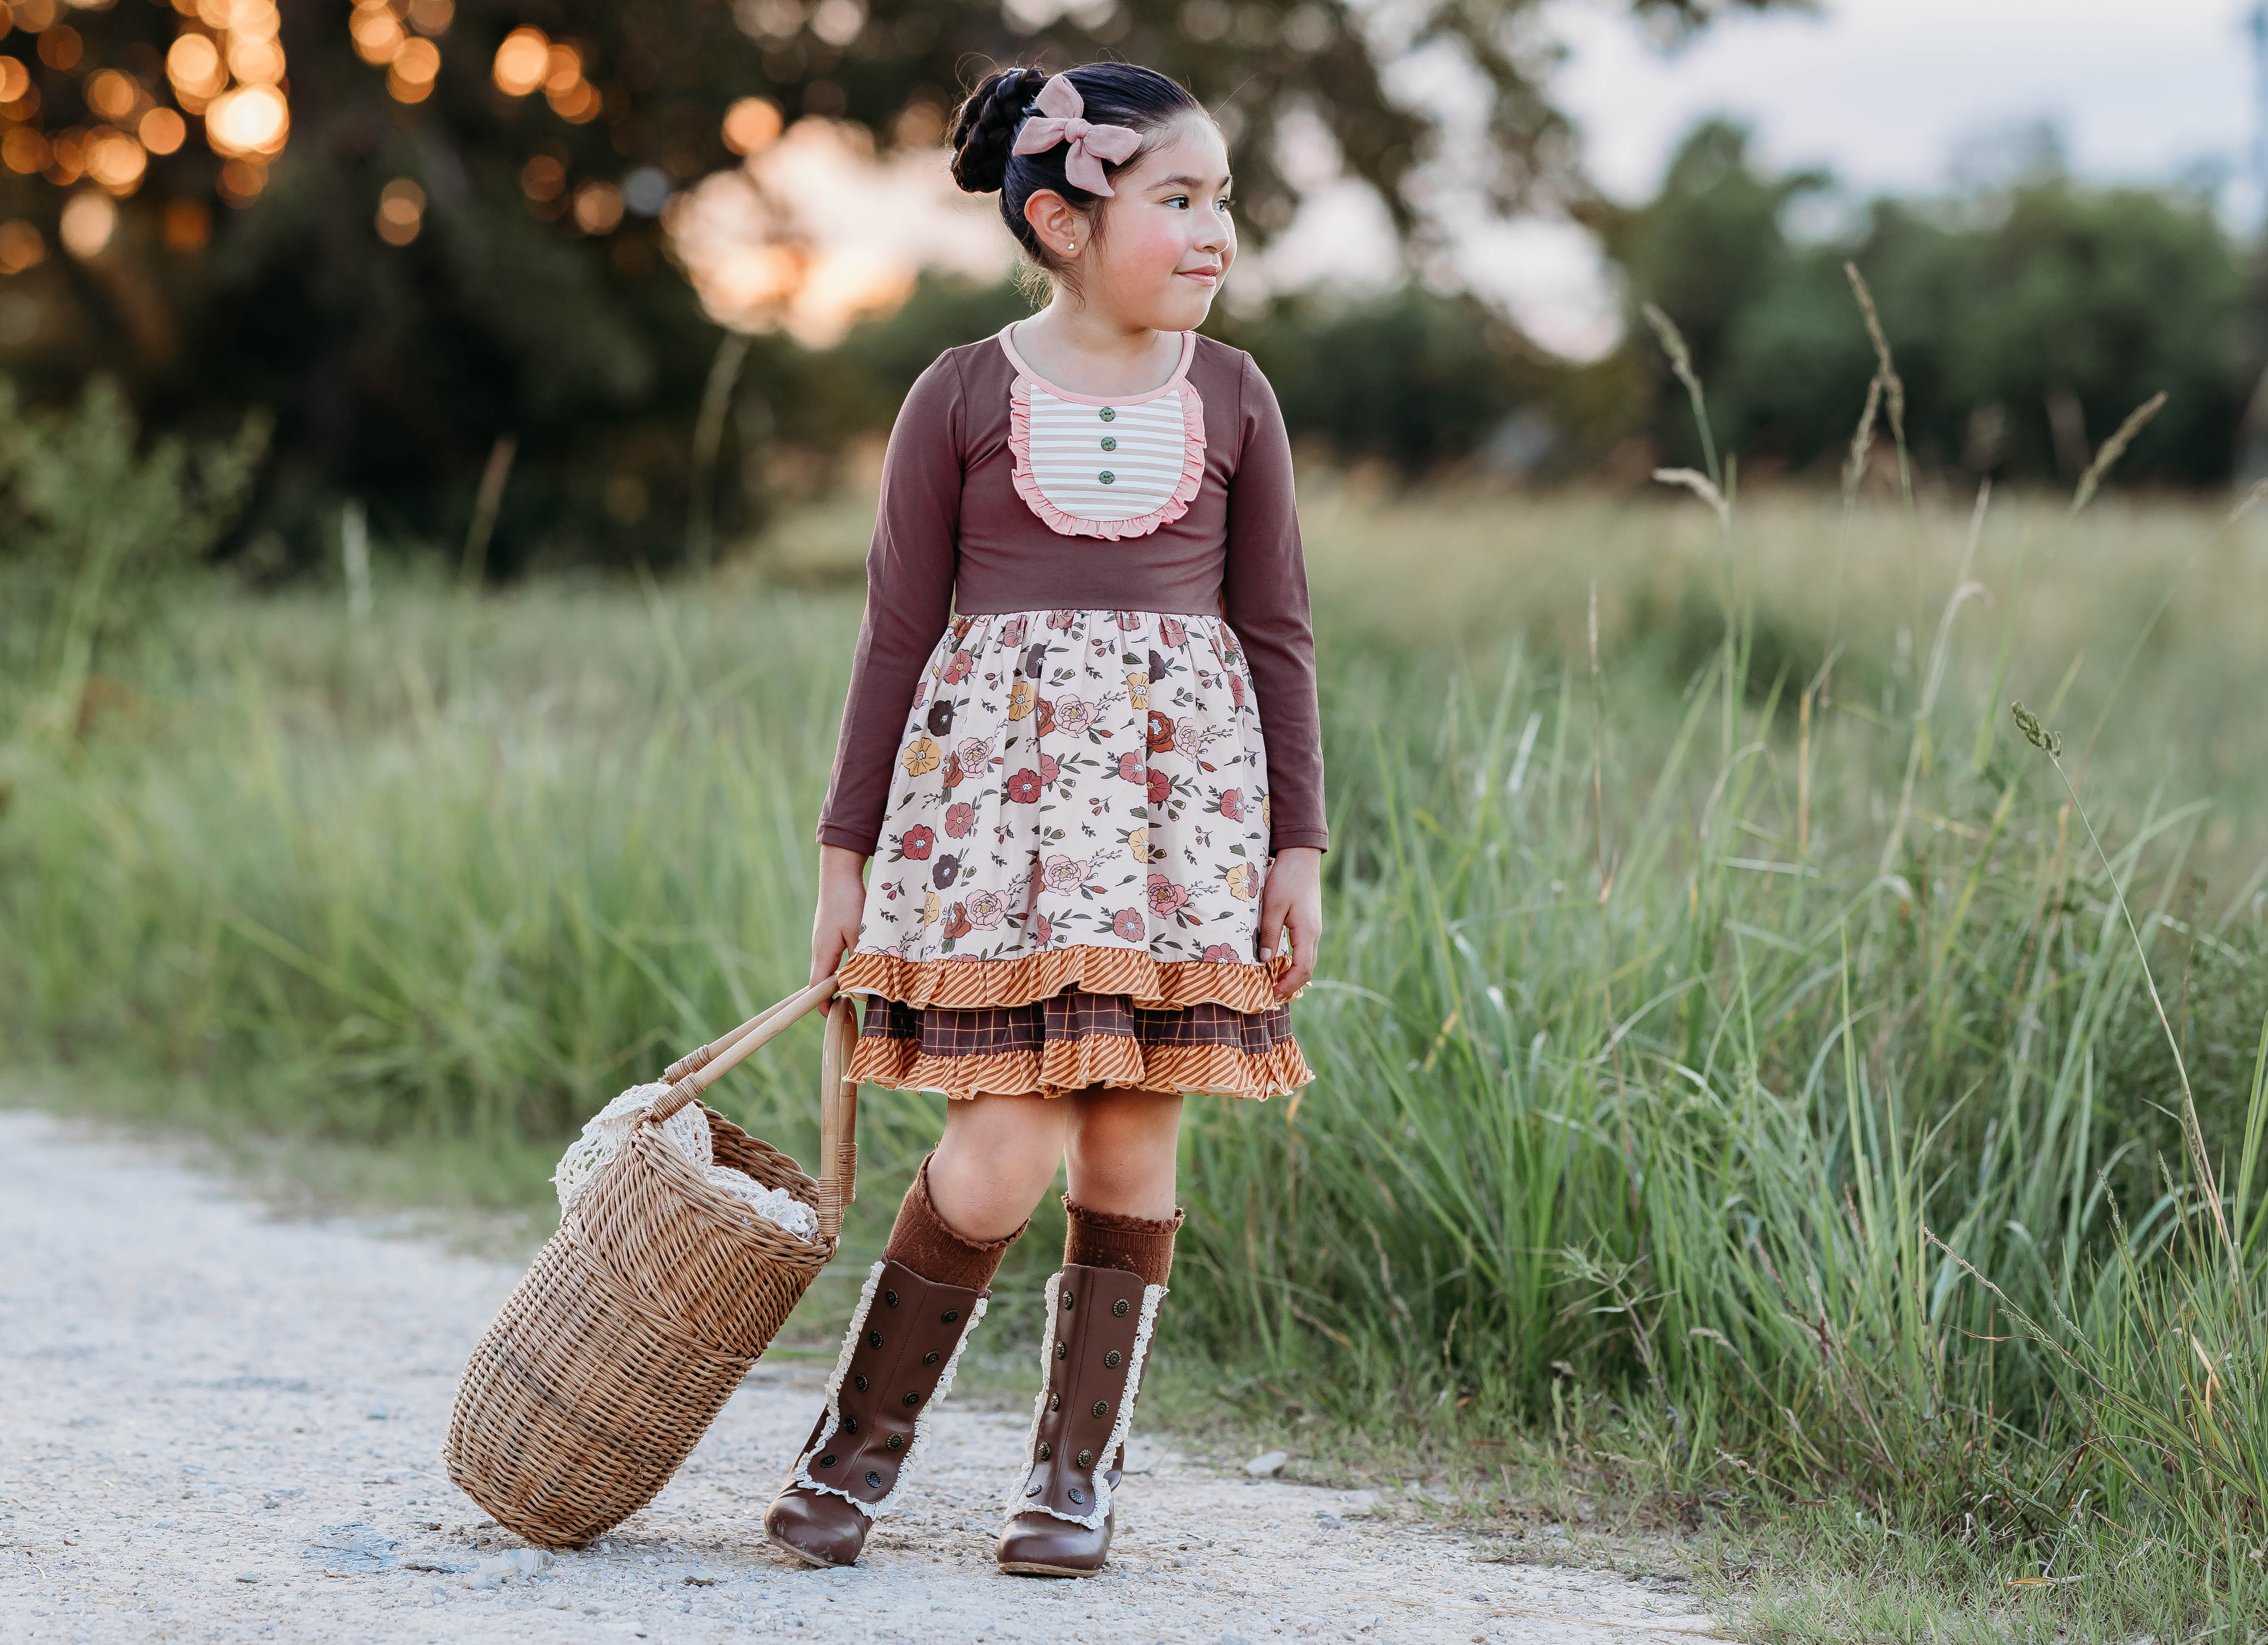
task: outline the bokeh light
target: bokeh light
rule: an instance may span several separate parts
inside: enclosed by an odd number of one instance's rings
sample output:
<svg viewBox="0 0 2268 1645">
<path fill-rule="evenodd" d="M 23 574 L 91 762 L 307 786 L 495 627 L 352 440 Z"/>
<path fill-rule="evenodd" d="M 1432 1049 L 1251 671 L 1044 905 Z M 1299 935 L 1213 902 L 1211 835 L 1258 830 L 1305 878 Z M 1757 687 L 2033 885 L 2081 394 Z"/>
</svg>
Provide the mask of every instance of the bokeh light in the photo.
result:
<svg viewBox="0 0 2268 1645">
<path fill-rule="evenodd" d="M 583 78 L 583 59 L 579 48 L 571 43 L 558 42 L 549 47 L 543 84 L 548 93 L 557 95 L 571 92 Z"/>
<path fill-rule="evenodd" d="M 797 247 L 784 246 L 746 247 L 725 259 L 713 271 L 712 292 L 721 299 L 723 312 L 762 315 L 764 311 L 784 306 L 801 287 L 807 260 Z M 770 328 L 762 320 L 748 328 Z M 763 318 L 776 324 L 776 315 Z"/>
<path fill-rule="evenodd" d="M 791 40 L 801 31 L 806 19 L 806 9 L 799 0 L 744 0 L 735 7 L 735 19 L 744 29 L 752 30 L 756 38 L 784 41 Z"/>
<path fill-rule="evenodd" d="M 524 193 L 531 202 L 547 203 L 557 200 L 564 190 L 566 167 L 561 159 L 549 153 L 538 153 L 529 159 L 522 168 L 519 181 Z"/>
<path fill-rule="evenodd" d="M 593 181 L 579 186 L 574 195 L 573 213 L 576 225 L 584 233 L 595 235 L 610 232 L 620 224 L 623 212 L 623 199 L 620 188 L 611 183 Z"/>
<path fill-rule="evenodd" d="M 150 153 L 163 156 L 176 152 L 186 140 L 187 125 L 181 115 L 170 107 L 152 107 L 144 114 L 137 128 L 137 136 Z"/>
<path fill-rule="evenodd" d="M 848 47 L 864 29 L 868 11 L 861 0 L 821 0 L 811 14 L 809 26 L 813 33 L 828 44 L 839 48 Z"/>
<path fill-rule="evenodd" d="M 0 275 L 14 276 L 44 261 L 47 255 L 45 239 L 34 225 L 21 219 L 0 223 Z"/>
<path fill-rule="evenodd" d="M 743 332 L 785 331 L 810 347 L 828 347 L 865 315 L 886 312 L 905 300 L 923 267 L 954 269 L 983 281 L 999 278 L 1002 247 L 989 225 L 939 188 L 941 165 L 934 150 L 913 150 L 879 160 L 866 129 L 806 117 L 740 165 L 680 188 L 661 217 L 670 254 L 688 275 L 706 314 L 718 323 Z"/>
<path fill-rule="evenodd" d="M 34 128 L 18 126 L 11 129 L 0 137 L 0 162 L 14 172 L 26 175 L 38 174 L 46 169 L 49 162 L 49 145 L 44 135 Z"/>
<path fill-rule="evenodd" d="M 893 127 L 894 135 L 900 146 L 910 149 L 932 147 L 943 141 L 947 125 L 946 111 L 939 103 L 924 97 L 917 97 L 902 110 Z"/>
<path fill-rule="evenodd" d="M 730 105 L 722 125 L 723 141 L 733 152 L 746 155 L 762 151 L 777 139 L 784 127 L 780 109 L 770 100 L 758 97 L 744 97 Z"/>
<path fill-rule="evenodd" d="M 285 56 L 281 46 L 272 38 L 232 37 L 225 54 L 229 70 L 239 82 L 247 85 L 276 85 L 284 77 Z"/>
<path fill-rule="evenodd" d="M 32 87 L 28 70 L 20 60 L 11 55 L 0 55 L 0 104 L 11 105 L 18 102 Z"/>
<path fill-rule="evenodd" d="M 674 192 L 674 186 L 666 173 L 656 166 L 646 166 L 635 168 L 623 180 L 622 187 L 624 203 L 629 210 L 645 217 L 656 217 L 664 210 Z"/>
<path fill-rule="evenodd" d="M 408 10 L 409 21 L 419 33 L 437 37 L 446 32 L 453 21 L 454 9 L 453 0 L 409 0 Z"/>
<path fill-rule="evenodd" d="M 37 49 L 40 61 L 58 71 L 68 71 L 77 64 L 84 51 L 83 41 L 77 32 L 67 26 L 57 25 L 40 34 Z"/>
<path fill-rule="evenodd" d="M 543 85 L 547 100 L 554 112 L 571 123 L 584 123 L 596 117 L 603 109 L 603 97 L 585 77 L 585 60 L 581 48 L 569 42 L 553 42 L 549 48 Z"/>
<path fill-rule="evenodd" d="M 238 86 L 214 100 L 205 112 L 208 141 L 218 153 L 242 158 L 271 155 L 282 150 L 289 130 L 289 108 L 283 93 L 272 85 Z"/>
<path fill-rule="evenodd" d="M 92 134 L 84 146 L 84 161 L 87 175 L 104 188 L 116 195 L 129 195 L 140 186 L 147 167 L 146 151 L 134 136 L 114 129 L 105 129 Z"/>
<path fill-rule="evenodd" d="M 280 30 L 280 15 L 272 0 L 232 0 L 228 8 L 226 26 L 232 35 L 239 39 L 272 39 Z"/>
<path fill-rule="evenodd" d="M 350 34 L 357 55 L 372 66 L 386 66 L 393 62 L 407 38 L 399 20 L 382 3 L 357 4 L 349 23 Z"/>
<path fill-rule="evenodd" d="M 58 233 L 64 247 L 72 255 L 84 261 L 99 256 L 108 246 L 115 232 L 119 215 L 115 203 L 107 195 L 94 191 L 84 191 L 73 195 L 60 213 Z"/>
<path fill-rule="evenodd" d="M 547 100 L 554 112 L 571 123 L 582 124 L 594 119 L 603 109 L 603 100 L 597 89 L 586 81 L 578 81 L 565 92 L 547 92 Z"/>
<path fill-rule="evenodd" d="M 77 181 L 84 172 L 82 141 L 85 132 L 77 128 L 69 128 L 53 134 L 49 139 L 49 164 L 43 176 L 58 186 L 67 186 Z"/>
<path fill-rule="evenodd" d="M 429 40 L 414 36 L 404 42 L 388 67 L 387 87 L 390 94 L 403 103 L 420 102 L 431 94 L 441 63 L 439 49 Z"/>
<path fill-rule="evenodd" d="M 211 38 L 201 33 L 187 33 L 176 39 L 168 51 L 166 62 L 167 77 L 184 102 L 204 103 L 219 95 L 226 85 L 226 71 L 220 50 Z"/>
<path fill-rule="evenodd" d="M 541 30 L 532 27 L 522 27 L 512 30 L 498 46 L 491 70 L 496 85 L 509 96 L 524 97 L 541 88 L 549 71 L 550 42 Z"/>
<path fill-rule="evenodd" d="M 387 244 L 398 247 L 410 244 L 419 234 L 427 201 L 424 192 L 418 184 L 409 179 L 396 179 L 388 182 L 381 191 L 376 215 L 376 232 Z"/>
<path fill-rule="evenodd" d="M 90 77 L 85 85 L 85 99 L 89 107 L 106 119 L 114 122 L 124 122 L 132 114 L 141 97 L 141 89 L 129 77 L 115 70 L 104 70 Z"/>
<path fill-rule="evenodd" d="M 250 204 L 264 188 L 267 174 L 264 162 L 255 158 L 242 157 L 230 159 L 222 166 L 218 178 L 218 187 L 224 200 L 232 206 L 240 208 Z"/>
<path fill-rule="evenodd" d="M 289 134 L 291 109 L 281 88 L 287 63 L 278 39 L 282 18 L 274 0 L 171 0 L 185 19 L 165 59 L 165 73 L 181 110 L 204 118 L 207 140 L 216 152 L 238 164 L 233 171 L 224 166 L 221 193 L 232 203 L 244 203 L 264 187 L 265 161 L 281 151 Z M 151 97 L 140 81 L 129 79 L 133 100 L 122 110 L 93 102 L 94 83 L 90 81 L 90 104 L 124 129 L 114 135 L 134 146 L 132 153 L 114 145 L 101 157 L 89 150 L 86 166 L 98 181 L 123 192 L 133 187 L 113 181 L 131 168 L 137 184 L 149 155 L 176 153 L 187 139 L 188 127 L 179 114 L 150 106 Z"/>
</svg>

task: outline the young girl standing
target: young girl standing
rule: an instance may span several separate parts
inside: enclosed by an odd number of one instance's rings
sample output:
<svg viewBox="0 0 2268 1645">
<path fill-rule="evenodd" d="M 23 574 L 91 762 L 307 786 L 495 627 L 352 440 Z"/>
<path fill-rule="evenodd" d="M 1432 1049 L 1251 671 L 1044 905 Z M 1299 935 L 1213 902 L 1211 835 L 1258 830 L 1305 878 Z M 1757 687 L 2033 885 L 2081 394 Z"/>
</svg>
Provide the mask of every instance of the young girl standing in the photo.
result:
<svg viewBox="0 0 2268 1645">
<path fill-rule="evenodd" d="M 997 1557 L 1009 1572 L 1086 1576 L 1105 1565 L 1125 1440 L 1181 1223 L 1174 1182 L 1182 1098 L 1192 1091 L 1266 1098 L 1308 1080 L 1286 1003 L 1312 975 L 1320 933 L 1319 859 L 1327 843 L 1311 634 L 1288 444 L 1273 393 L 1248 356 L 1196 334 L 1235 254 L 1226 146 L 1215 123 L 1179 84 L 1144 68 L 1100 63 L 1049 77 L 1028 68 L 990 75 L 960 110 L 952 168 L 962 189 L 1000 194 L 1003 220 L 1054 288 L 1043 312 L 937 359 L 910 390 L 890 438 L 852 681 L 823 819 L 813 970 L 866 998 L 853 1073 L 880 1086 L 946 1092 L 948 1117 L 863 1291 L 812 1436 L 765 1519 L 771 1540 L 814 1564 L 848 1565 L 907 1482 L 1000 1260 L 1062 1163 L 1069 1169 L 1064 1265 L 1049 1283 L 1041 1391 Z"/>
</svg>

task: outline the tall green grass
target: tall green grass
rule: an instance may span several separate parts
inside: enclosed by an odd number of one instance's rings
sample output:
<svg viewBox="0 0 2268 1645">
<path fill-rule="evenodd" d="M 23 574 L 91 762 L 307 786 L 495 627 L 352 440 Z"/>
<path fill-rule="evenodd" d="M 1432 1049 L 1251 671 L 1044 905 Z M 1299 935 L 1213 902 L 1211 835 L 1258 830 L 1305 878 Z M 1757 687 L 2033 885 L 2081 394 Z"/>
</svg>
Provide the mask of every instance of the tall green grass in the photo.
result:
<svg viewBox="0 0 2268 1645">
<path fill-rule="evenodd" d="M 1591 562 L 1532 579 L 1495 625 L 1418 644 L 1378 599 L 1330 596 L 1350 563 L 1319 556 L 1334 832 L 1322 970 L 1295 1016 L 1318 1081 L 1270 1105 L 1191 1103 L 1174 1331 L 1215 1388 L 1272 1421 L 1290 1407 L 1431 1444 L 1447 1468 L 1513 1431 L 1555 1435 L 1661 1502 L 1828 1515 L 1948 1539 L 1999 1575 L 2072 1538 L 2174 1557 L 2196 1586 L 2120 1604 L 2118 1623 L 2191 1628 L 2260 1615 L 2268 1191 L 2259 1175 L 2268 1005 L 2257 815 L 2221 814 L 2205 784 L 2157 783 L 2166 767 L 2211 771 L 2222 708 L 2184 715 L 2200 671 L 2247 678 L 2253 657 L 2153 649 L 2154 603 L 2055 584 L 2077 551 L 2039 508 L 2003 556 L 1957 512 L 1861 505 L 1853 555 L 1833 508 L 1819 514 L 1800 589 L 1761 579 L 1738 512 L 1666 565 Z M 441 1138 L 508 1149 L 561 1138 L 610 1094 L 801 980 L 816 812 L 840 704 L 856 601 L 725 579 L 676 588 L 541 586 L 482 601 L 386 579 L 366 627 L 328 595 L 188 598 L 109 670 L 85 712 L 56 715 L 34 681 L 13 687 L 0 826 L 0 1028 L 18 1059 L 129 1087 L 150 1114 L 207 1110 L 358 1142 Z M 731 1080 L 726 1101 L 768 1136 L 807 1147 L 815 1049 L 791 1036 Z M 933 1102 L 873 1096 L 861 1117 L 877 1175 L 907 1169 L 933 1132 Z M 2012 694 L 2072 727 L 2079 799 L 2006 718 Z M 1368 550 L 1429 600 L 1427 554 L 1380 535 Z M 2152 528 L 2226 557 L 2229 542 L 2178 512 Z M 2086 1596 L 2050 1585 L 2021 1600 L 2079 1627 Z M 1677 539 L 1685 527 L 1656 507 L 1621 521 Z"/>
</svg>

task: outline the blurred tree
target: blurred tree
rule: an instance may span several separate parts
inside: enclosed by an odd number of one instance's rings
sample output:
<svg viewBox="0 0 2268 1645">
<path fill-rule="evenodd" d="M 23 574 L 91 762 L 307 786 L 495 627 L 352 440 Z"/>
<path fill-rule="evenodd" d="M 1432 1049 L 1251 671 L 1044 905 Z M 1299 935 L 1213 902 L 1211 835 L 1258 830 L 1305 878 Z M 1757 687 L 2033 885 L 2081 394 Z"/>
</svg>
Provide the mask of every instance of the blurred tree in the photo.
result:
<svg viewBox="0 0 2268 1645">
<path fill-rule="evenodd" d="M 1978 471 L 2069 480 L 2130 410 L 2161 387 L 2171 398 L 2121 464 L 2121 475 L 2186 484 L 2219 482 L 2229 475 L 2248 373 L 2244 263 L 2201 192 L 2183 188 L 2088 188 L 2066 175 L 2051 144 L 2031 143 L 2020 169 L 1979 179 L 1952 200 L 1873 202 L 1850 232 L 1798 244 L 1787 233 L 1791 207 L 1830 186 L 1818 173 L 1769 176 L 1753 161 L 1742 128 L 1709 122 L 1686 139 L 1654 201 L 1634 210 L 1586 206 L 1636 302 L 1656 301 L 1684 330 L 1706 386 L 1718 444 L 1792 468 L 1833 462 L 1845 450 L 1874 364 L 1842 265 L 1854 260 L 1869 280 L 1907 387 L 1911 438 L 1926 460 Z M 1658 364 L 1648 422 L 1660 451 L 1681 462 L 1698 456 L 1683 393 Z M 1649 334 L 1634 323 L 1631 346 L 1658 361 Z"/>
<path fill-rule="evenodd" d="M 1435 293 L 1410 284 L 1365 302 L 1346 305 L 1314 294 L 1274 306 L 1256 321 L 1218 327 L 1226 338 L 1250 350 L 1271 380 L 1292 435 L 1322 441 L 1340 460 L 1379 459 L 1411 476 L 1476 454 L 1516 410 L 1536 399 L 1551 368 L 1515 328 L 1470 295 Z"/>
<path fill-rule="evenodd" d="M 1381 461 L 1410 476 L 1475 455 L 1522 407 L 1557 409 L 1565 368 L 1541 355 L 1514 327 L 1469 294 L 1434 292 L 1409 284 L 1357 302 L 1340 302 L 1319 292 L 1293 296 L 1245 318 L 1219 308 L 1203 329 L 1253 354 L 1270 378 L 1295 442 L 1319 445 L 1341 461 Z M 942 349 L 990 334 L 1030 310 L 1012 283 L 983 285 L 932 276 L 895 312 L 856 326 L 836 348 L 782 360 L 777 368 L 790 407 L 776 424 L 780 438 L 808 448 L 837 448 L 854 435 L 886 429 L 906 390 Z"/>
<path fill-rule="evenodd" d="M 1586 195 L 1571 133 L 1543 89 L 1556 55 L 1540 0 L 1464 0 L 1392 15 L 1339 0 L 372 0 L 278 9 L 274 0 L 106 0 L 69 10 L 54 0 L 4 0 L 0 68 L 0 367 L 48 400 L 99 371 L 122 378 L 154 426 L 227 425 L 254 403 L 276 409 L 276 447 L 247 537 L 281 566 L 320 554 L 341 498 L 369 498 L 382 533 L 451 542 L 465 536 L 482 476 L 512 456 L 489 566 L 510 570 L 537 550 L 569 557 L 667 557 L 682 540 L 693 427 L 702 406 L 770 406 L 788 422 L 787 348 L 757 346 L 747 358 L 760 395 L 711 394 L 718 339 L 666 261 L 658 218 L 671 192 L 805 114 L 860 123 L 885 147 L 934 143 L 961 85 L 990 62 L 1126 56 L 1179 76 L 1219 114 L 1234 144 L 1248 224 L 1262 238 L 1287 224 L 1297 203 L 1277 137 L 1293 126 L 1335 146 L 1344 167 L 1378 188 L 1403 234 L 1424 232 L 1412 188 L 1417 167 L 1444 151 L 1444 114 L 1388 93 L 1386 70 L 1418 51 L 1459 63 L 1487 94 L 1466 175 L 1498 203 Z M 1668 34 L 1773 0 L 1617 0 Z"/>
<path fill-rule="evenodd" d="M 47 692 L 56 707 L 75 714 L 107 644 L 155 621 L 188 573 L 231 527 L 249 491 L 267 433 L 261 416 L 253 414 L 232 439 L 192 443 L 168 437 L 144 443 L 113 385 L 96 381 L 71 408 L 26 412 L 8 384 L 0 383 L 0 539 L 9 549 L 0 564 L 0 679 Z"/>
</svg>

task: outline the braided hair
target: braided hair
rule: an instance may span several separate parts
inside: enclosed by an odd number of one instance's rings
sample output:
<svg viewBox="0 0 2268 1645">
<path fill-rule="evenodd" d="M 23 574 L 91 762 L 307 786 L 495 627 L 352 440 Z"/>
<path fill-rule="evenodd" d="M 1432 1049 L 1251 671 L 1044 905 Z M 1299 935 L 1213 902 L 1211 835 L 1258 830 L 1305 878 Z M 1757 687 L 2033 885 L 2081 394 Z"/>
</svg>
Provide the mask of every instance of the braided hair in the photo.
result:
<svg viewBox="0 0 2268 1645">
<path fill-rule="evenodd" d="M 952 173 L 961 189 L 973 193 L 999 192 L 1001 218 L 1027 257 L 1049 274 L 1060 274 L 1060 266 L 1025 218 L 1025 204 L 1035 192 L 1053 191 L 1081 212 L 1093 212 L 1101 197 L 1069 181 L 1065 173 L 1066 145 L 1022 156 L 1011 151 L 1014 137 L 1048 77 L 1037 68 L 1000 70 L 983 79 L 960 107 L 953 133 Z M 1163 74 L 1131 64 L 1099 62 L 1066 71 L 1084 103 L 1084 117 L 1097 124 L 1118 125 L 1148 135 L 1203 107 L 1184 87 Z"/>
</svg>

